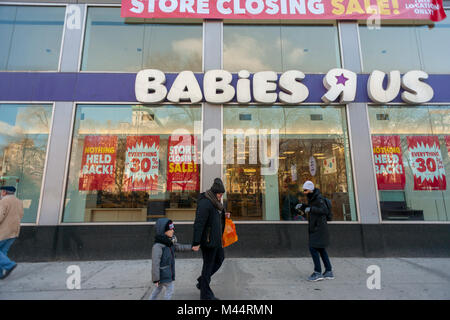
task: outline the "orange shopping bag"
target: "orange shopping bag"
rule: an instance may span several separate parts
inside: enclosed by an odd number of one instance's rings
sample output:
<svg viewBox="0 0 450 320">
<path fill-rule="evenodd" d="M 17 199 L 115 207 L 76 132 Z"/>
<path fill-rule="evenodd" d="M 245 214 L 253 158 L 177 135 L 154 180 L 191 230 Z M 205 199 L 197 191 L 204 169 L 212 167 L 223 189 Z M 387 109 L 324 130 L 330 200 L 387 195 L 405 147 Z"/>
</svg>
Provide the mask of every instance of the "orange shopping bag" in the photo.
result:
<svg viewBox="0 0 450 320">
<path fill-rule="evenodd" d="M 225 227 L 222 239 L 222 243 L 224 248 L 238 241 L 238 237 L 236 231 L 235 225 L 231 219 L 227 218 L 226 217 L 225 226 Z"/>
</svg>

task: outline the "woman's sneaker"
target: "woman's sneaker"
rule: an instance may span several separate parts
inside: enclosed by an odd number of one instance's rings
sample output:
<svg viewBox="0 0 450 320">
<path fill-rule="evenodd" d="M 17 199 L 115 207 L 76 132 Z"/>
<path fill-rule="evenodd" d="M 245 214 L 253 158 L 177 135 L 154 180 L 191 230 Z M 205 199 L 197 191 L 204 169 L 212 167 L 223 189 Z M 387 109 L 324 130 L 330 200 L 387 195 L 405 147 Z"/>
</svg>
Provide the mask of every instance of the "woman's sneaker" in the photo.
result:
<svg viewBox="0 0 450 320">
<path fill-rule="evenodd" d="M 334 276 L 333 272 L 331 271 L 326 271 L 325 273 L 324 271 L 323 277 L 324 279 L 328 279 L 330 280 L 335 279 Z"/>
<path fill-rule="evenodd" d="M 308 281 L 313 281 L 313 282 L 317 281 L 324 280 L 324 279 L 321 273 L 319 272 L 314 272 L 308 279 Z"/>
</svg>

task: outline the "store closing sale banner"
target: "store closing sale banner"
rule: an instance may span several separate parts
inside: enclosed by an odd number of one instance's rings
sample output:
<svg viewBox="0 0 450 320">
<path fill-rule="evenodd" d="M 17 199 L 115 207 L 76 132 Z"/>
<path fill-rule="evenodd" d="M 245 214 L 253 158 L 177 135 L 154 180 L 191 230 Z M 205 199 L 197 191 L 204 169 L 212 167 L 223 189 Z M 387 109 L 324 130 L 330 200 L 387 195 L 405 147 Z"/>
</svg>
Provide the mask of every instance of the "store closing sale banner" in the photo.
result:
<svg viewBox="0 0 450 320">
<path fill-rule="evenodd" d="M 184 191 L 192 191 L 199 190 L 199 167 L 197 159 L 197 138 L 192 135 L 182 135 L 178 136 L 170 136 L 168 144 L 167 172 L 167 191 L 173 191 L 177 190 Z"/>
<path fill-rule="evenodd" d="M 441 0 L 316 0 L 193 0 L 189 1 L 183 0 L 122 0 L 121 17 L 150 18 L 184 18 L 217 19 L 333 19 L 345 20 L 349 19 L 353 20 L 364 19 L 407 19 L 441 21 L 446 17 Z"/>
</svg>

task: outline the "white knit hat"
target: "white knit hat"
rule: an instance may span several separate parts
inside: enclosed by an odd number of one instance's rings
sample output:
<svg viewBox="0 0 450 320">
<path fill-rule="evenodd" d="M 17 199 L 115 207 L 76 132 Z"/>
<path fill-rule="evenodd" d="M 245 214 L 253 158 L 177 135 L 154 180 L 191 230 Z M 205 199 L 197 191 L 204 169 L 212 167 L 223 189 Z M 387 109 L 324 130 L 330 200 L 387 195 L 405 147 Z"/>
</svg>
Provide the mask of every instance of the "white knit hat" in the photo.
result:
<svg viewBox="0 0 450 320">
<path fill-rule="evenodd" d="M 314 186 L 313 182 L 309 181 L 306 181 L 303 186 L 303 189 L 306 190 L 314 190 Z"/>
</svg>

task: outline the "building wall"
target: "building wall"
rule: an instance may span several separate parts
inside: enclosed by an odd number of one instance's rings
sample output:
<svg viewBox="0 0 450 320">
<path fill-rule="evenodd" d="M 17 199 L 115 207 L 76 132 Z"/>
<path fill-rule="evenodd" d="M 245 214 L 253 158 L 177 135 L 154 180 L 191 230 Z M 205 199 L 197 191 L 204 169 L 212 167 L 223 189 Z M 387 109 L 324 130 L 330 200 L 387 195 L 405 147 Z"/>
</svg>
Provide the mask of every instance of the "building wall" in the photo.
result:
<svg viewBox="0 0 450 320">
<path fill-rule="evenodd" d="M 48 104 L 54 104 L 52 125 L 49 137 L 45 171 L 43 175 L 37 222 L 23 223 L 21 236 L 11 251 L 13 256 L 20 260 L 41 261 L 47 260 L 94 259 L 130 259 L 150 257 L 154 222 L 130 223 L 71 223 L 63 220 L 62 214 L 64 210 L 76 103 L 80 101 L 57 97 L 66 95 L 70 83 L 74 84 L 93 75 L 79 73 L 79 55 L 82 45 L 83 28 L 70 29 L 65 27 L 59 73 L 39 74 L 39 78 L 30 80 L 36 73 L 18 74 L 18 79 L 11 79 L 16 75 L 6 74 L 1 75 L 9 85 L 24 83 L 33 83 L 37 85 L 42 95 L 49 91 L 55 98 Z M 382 221 L 371 147 L 371 129 L 368 117 L 368 103 L 356 102 L 346 105 L 351 157 L 349 167 L 353 176 L 349 188 L 354 188 L 355 213 L 358 217 L 350 222 L 341 221 L 331 222 L 330 226 L 333 242 L 329 252 L 337 256 L 448 256 L 450 228 L 448 221 L 412 222 Z M 240 242 L 226 250 L 230 256 L 238 257 L 249 256 L 307 256 L 307 222 L 291 221 L 236 221 Z M 363 74 L 358 24 L 353 21 L 338 22 L 342 68 Z M 203 25 L 203 49 L 202 72 L 223 68 L 223 22 L 205 21 Z M 224 115 L 223 107 L 202 102 L 203 132 L 211 128 L 222 130 Z M 201 191 L 207 190 L 215 177 L 224 177 L 222 164 L 201 164 Z M 177 232 L 180 239 L 188 243 L 192 236 L 192 222 L 178 222 Z M 78 5 L 83 21 L 86 13 L 85 1 L 51 1 L 30 1 L 26 3 L 65 3 Z M 61 88 L 46 88 L 46 76 L 61 80 Z M 27 102 L 37 103 L 33 100 L 40 92 L 34 90 L 33 98 L 14 100 L 14 103 Z M 120 1 L 95 1 L 95 4 L 120 4 Z M 12 100 L 0 96 L 0 102 L 6 104 Z M 450 100 L 438 103 L 450 104 Z M 119 98 L 108 102 L 119 102 Z M 450 1 L 445 1 L 446 5 L 450 6 Z M 186 254 L 182 257 L 192 257 Z M 11 3 L 20 1 L 7 1 Z"/>
</svg>

